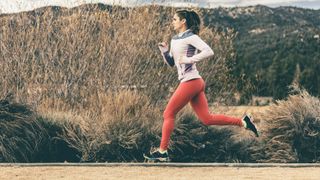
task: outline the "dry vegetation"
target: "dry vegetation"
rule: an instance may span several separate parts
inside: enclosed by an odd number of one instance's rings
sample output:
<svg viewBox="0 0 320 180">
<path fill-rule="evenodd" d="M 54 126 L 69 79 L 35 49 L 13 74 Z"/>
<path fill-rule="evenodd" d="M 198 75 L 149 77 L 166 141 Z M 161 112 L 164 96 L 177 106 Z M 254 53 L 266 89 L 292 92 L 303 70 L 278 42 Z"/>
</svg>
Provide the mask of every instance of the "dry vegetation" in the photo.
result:
<svg viewBox="0 0 320 180">
<path fill-rule="evenodd" d="M 59 106 L 54 104 L 62 102 L 68 105 L 68 109 L 78 109 L 92 107 L 94 111 L 101 108 L 101 103 L 98 95 L 105 94 L 109 91 L 116 91 L 120 89 L 134 89 L 146 95 L 155 103 L 167 97 L 170 89 L 174 89 L 177 84 L 177 78 L 176 71 L 166 66 L 163 62 L 157 46 L 157 42 L 168 41 L 173 34 L 170 23 L 174 9 L 154 6 L 126 9 L 101 5 L 86 5 L 71 9 L 64 9 L 56 7 L 48 7 L 29 12 L 10 15 L 3 15 L 0 19 L 0 34 L 1 38 L 0 65 L 1 70 L 0 77 L 2 78 L 0 96 L 4 96 L 9 93 L 13 93 L 18 101 L 38 106 L 44 102 L 51 102 L 49 106 Z M 225 64 L 232 64 L 231 52 L 233 52 L 232 41 L 234 36 L 233 32 L 219 33 L 214 30 L 204 27 L 201 35 L 214 49 L 216 54 L 215 58 L 199 63 L 200 69 L 205 68 L 202 75 L 207 81 L 208 91 L 212 92 L 209 98 L 217 98 L 221 92 L 232 92 L 234 85 L 228 74 L 230 70 Z"/>
<path fill-rule="evenodd" d="M 163 62 L 157 48 L 157 42 L 168 41 L 173 34 L 169 26 L 171 17 L 175 9 L 153 6 L 130 9 L 100 5 L 86 5 L 71 9 L 65 9 L 57 7 L 48 7 L 29 12 L 0 16 L 0 96 L 2 100 L 0 106 L 0 129 L 2 133 L 0 141 L 0 162 L 31 162 L 76 161 L 103 162 L 142 161 L 142 153 L 159 144 L 163 108 L 177 83 L 176 71 L 166 66 Z M 188 108 L 178 114 L 170 151 L 173 161 L 228 162 L 319 162 L 318 146 L 319 136 L 319 100 L 303 92 L 270 107 L 265 116 L 262 111 L 255 114 L 263 131 L 263 138 L 257 140 L 238 128 L 206 127 L 202 125 Z M 200 36 L 213 47 L 216 55 L 214 58 L 199 63 L 199 68 L 207 84 L 207 94 L 211 102 L 231 100 L 229 96 L 235 89 L 236 79 L 229 74 L 233 60 L 232 40 L 235 36 L 233 32 L 221 32 L 203 27 Z M 228 111 L 222 108 L 213 108 L 214 112 L 220 112 L 239 116 L 243 114 Z M 307 151 L 308 157 L 302 156 Z"/>
<path fill-rule="evenodd" d="M 5 100 L 0 100 L 0 128 L 1 132 L 0 139 L 0 161 L 6 161 L 10 162 L 15 161 L 28 161 L 32 160 L 38 149 L 38 147 L 42 140 L 45 136 L 45 130 L 41 127 L 34 114 L 34 113 L 24 106 L 19 104 L 12 104 Z M 37 133 L 34 132 L 37 131 Z"/>
<path fill-rule="evenodd" d="M 263 115 L 263 130 L 265 133 L 263 137 L 264 142 L 260 148 L 256 153 L 259 162 L 319 162 L 320 160 L 320 143 L 320 102 L 319 98 L 313 97 L 304 90 L 296 89 L 297 94 L 288 96 L 288 100 L 278 101 L 267 109 Z"/>
</svg>

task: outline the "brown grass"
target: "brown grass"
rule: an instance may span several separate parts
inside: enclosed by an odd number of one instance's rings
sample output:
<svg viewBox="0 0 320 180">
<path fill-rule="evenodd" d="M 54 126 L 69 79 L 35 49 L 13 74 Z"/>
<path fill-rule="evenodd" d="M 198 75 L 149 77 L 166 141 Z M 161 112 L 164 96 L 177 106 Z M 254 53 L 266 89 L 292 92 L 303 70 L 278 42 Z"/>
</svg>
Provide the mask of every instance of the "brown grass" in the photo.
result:
<svg viewBox="0 0 320 180">
<path fill-rule="evenodd" d="M 177 81 L 176 71 L 166 66 L 162 59 L 157 46 L 158 42 L 169 41 L 174 32 L 170 28 L 170 19 L 175 9 L 155 6 L 150 6 L 135 8 L 126 8 L 106 6 L 101 5 L 86 5 L 71 9 L 52 7 L 41 8 L 31 12 L 25 12 L 17 14 L 7 15 L 0 17 L 0 44 L 0 69 L 1 85 L 0 94 L 2 98 L 9 93 L 14 94 L 17 101 L 37 106 L 46 102 L 51 102 L 50 106 L 61 108 L 58 103 L 62 102 L 68 110 L 85 110 L 101 106 L 98 96 L 110 92 L 125 89 L 136 89 L 147 95 L 151 101 L 156 103 L 168 97 L 169 89 L 175 88 Z M 220 92 L 232 92 L 235 86 L 228 74 L 230 70 L 226 62 L 231 65 L 233 60 L 232 56 L 233 52 L 232 41 L 235 35 L 232 31 L 224 33 L 203 27 L 200 35 L 215 51 L 215 57 L 199 63 L 199 68 L 207 82 L 209 100 L 218 98 Z"/>
<path fill-rule="evenodd" d="M 297 94 L 289 96 L 287 100 L 278 101 L 267 109 L 262 115 L 262 127 L 264 143 L 259 147 L 261 148 L 258 152 L 260 161 L 265 162 L 319 162 L 320 153 L 319 149 L 320 135 L 319 133 L 320 129 L 320 111 L 319 107 L 320 103 L 319 98 L 313 97 L 304 90 L 297 89 Z"/>
<path fill-rule="evenodd" d="M 28 162 L 33 160 L 39 150 L 39 147 L 46 136 L 45 130 L 36 119 L 36 116 L 29 107 L 24 106 L 16 103 L 13 103 L 7 100 L 0 100 L 0 129 L 1 133 L 0 138 L 0 162 Z"/>
</svg>

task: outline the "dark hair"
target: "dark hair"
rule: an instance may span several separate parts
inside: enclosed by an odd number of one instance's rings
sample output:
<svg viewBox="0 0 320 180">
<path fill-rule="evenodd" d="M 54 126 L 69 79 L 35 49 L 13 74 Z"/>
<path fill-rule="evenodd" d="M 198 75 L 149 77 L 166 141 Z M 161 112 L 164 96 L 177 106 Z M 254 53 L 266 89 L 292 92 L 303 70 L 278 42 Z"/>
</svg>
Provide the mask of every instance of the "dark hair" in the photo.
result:
<svg viewBox="0 0 320 180">
<path fill-rule="evenodd" d="M 200 29 L 200 25 L 201 23 L 199 15 L 194 11 L 192 10 L 180 10 L 176 11 L 177 16 L 181 19 L 179 20 L 186 19 L 186 24 L 187 28 L 191 30 L 194 34 L 198 34 Z"/>
</svg>

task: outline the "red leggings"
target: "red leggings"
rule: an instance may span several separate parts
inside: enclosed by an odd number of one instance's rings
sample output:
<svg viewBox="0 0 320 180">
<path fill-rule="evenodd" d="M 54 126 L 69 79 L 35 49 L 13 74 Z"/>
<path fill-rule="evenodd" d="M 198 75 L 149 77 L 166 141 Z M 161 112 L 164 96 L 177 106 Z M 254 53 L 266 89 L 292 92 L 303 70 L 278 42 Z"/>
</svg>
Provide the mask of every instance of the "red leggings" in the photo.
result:
<svg viewBox="0 0 320 180">
<path fill-rule="evenodd" d="M 202 78 L 198 78 L 200 79 L 195 79 L 184 82 L 180 84 L 170 99 L 163 114 L 164 121 L 162 128 L 162 137 L 160 147 L 161 150 L 165 150 L 167 149 L 171 134 L 174 128 L 174 119 L 176 115 L 189 101 L 191 105 L 197 116 L 202 122 L 205 125 L 231 125 L 242 126 L 242 120 L 238 118 L 230 117 L 223 115 L 214 114 L 210 114 L 206 97 L 204 91 L 205 87 L 205 83 Z"/>
</svg>

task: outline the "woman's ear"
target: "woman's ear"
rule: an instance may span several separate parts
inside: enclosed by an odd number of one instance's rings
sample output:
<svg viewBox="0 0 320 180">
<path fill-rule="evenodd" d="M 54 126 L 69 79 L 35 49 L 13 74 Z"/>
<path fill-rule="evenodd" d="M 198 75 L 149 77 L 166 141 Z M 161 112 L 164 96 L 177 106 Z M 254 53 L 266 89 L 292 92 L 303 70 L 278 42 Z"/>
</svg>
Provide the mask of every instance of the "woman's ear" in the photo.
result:
<svg viewBox="0 0 320 180">
<path fill-rule="evenodd" d="M 186 19 L 185 18 L 180 21 L 186 24 Z"/>
</svg>

